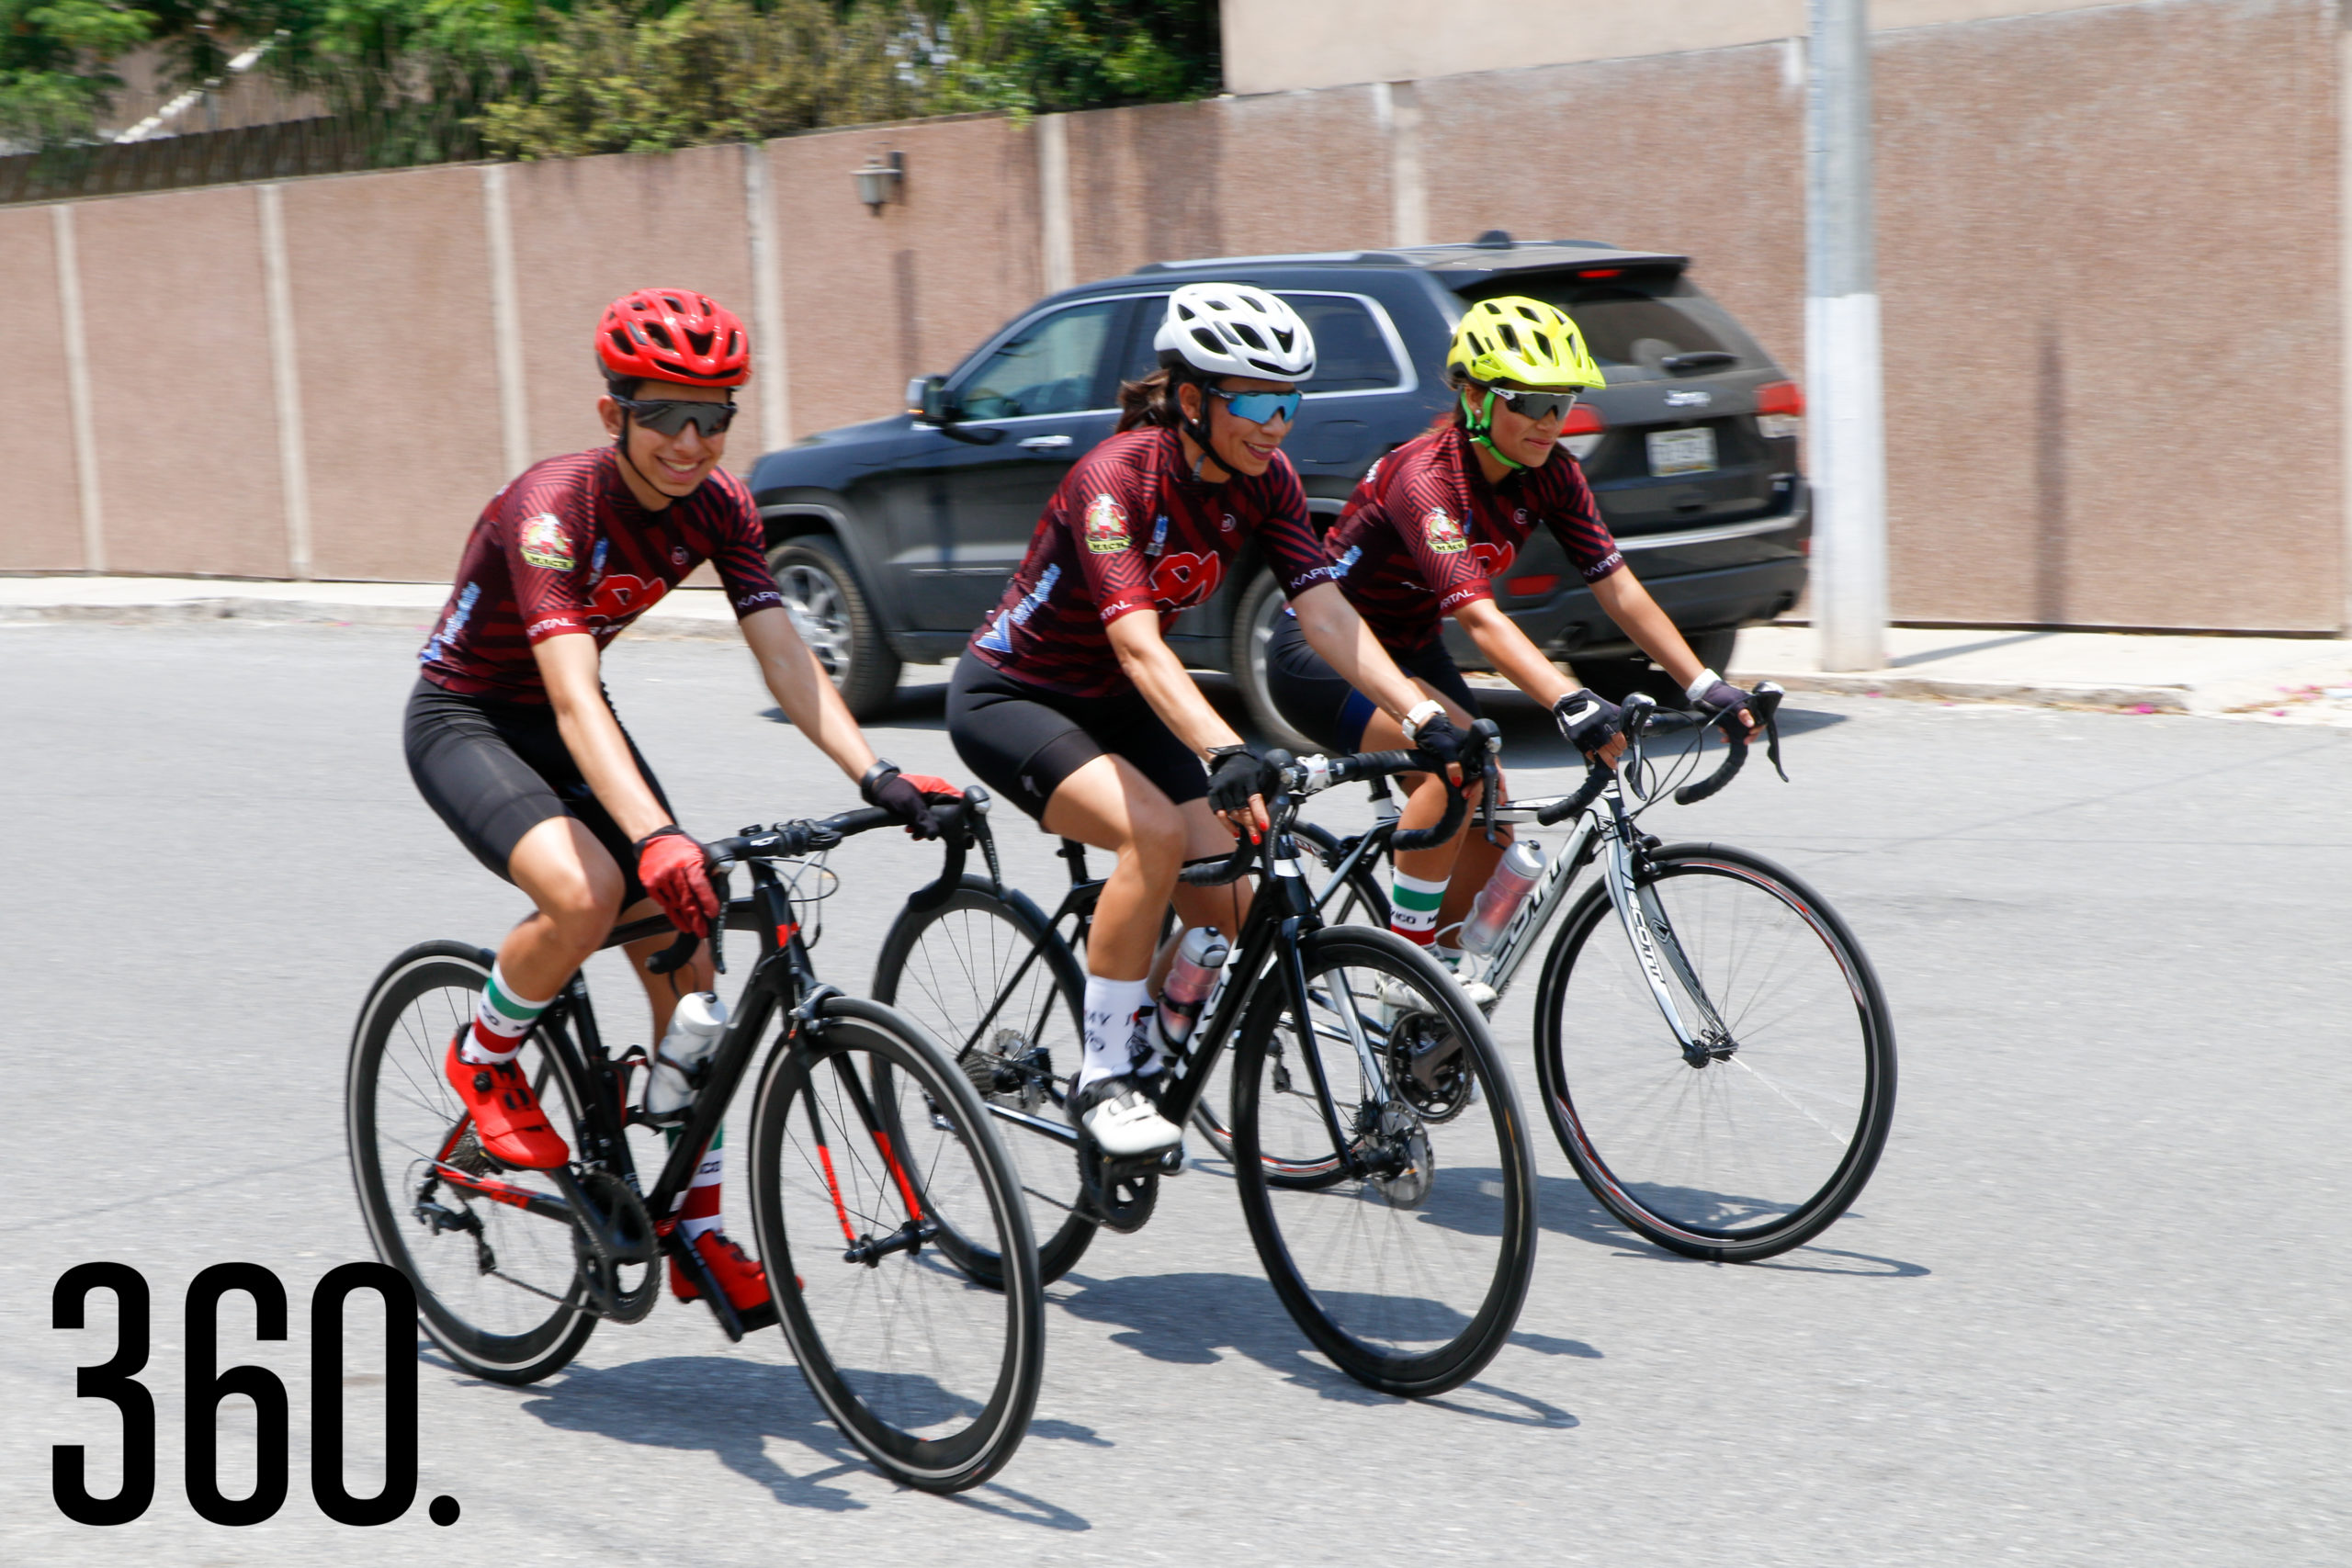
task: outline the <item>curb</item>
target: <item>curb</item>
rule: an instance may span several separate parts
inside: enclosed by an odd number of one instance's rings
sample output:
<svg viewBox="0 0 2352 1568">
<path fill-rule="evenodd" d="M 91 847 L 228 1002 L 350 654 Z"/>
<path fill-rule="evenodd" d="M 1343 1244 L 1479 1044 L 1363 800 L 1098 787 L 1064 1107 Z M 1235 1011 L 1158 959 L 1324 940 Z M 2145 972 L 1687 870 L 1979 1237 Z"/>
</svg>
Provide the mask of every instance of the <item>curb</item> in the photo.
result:
<svg viewBox="0 0 2352 1568">
<path fill-rule="evenodd" d="M 45 605 L 0 605 L 0 624 L 71 623 L 124 626 L 169 626 L 241 619 L 258 623 L 393 627 L 424 633 L 430 628 L 442 604 L 396 605 L 330 603 L 227 596 L 141 604 L 67 604 Z M 632 637 L 668 640 L 735 640 L 734 620 L 659 613 L 658 607 L 632 626 Z"/>
<path fill-rule="evenodd" d="M 1788 691 L 1926 700 L 2004 702 L 2045 706 L 2189 713 L 2190 688 L 2178 685 L 2133 685 L 1972 680 L 1892 671 L 1847 673 L 1786 672 L 1741 669 L 1736 679 L 1745 686 L 1764 679 L 1775 682 Z"/>
</svg>

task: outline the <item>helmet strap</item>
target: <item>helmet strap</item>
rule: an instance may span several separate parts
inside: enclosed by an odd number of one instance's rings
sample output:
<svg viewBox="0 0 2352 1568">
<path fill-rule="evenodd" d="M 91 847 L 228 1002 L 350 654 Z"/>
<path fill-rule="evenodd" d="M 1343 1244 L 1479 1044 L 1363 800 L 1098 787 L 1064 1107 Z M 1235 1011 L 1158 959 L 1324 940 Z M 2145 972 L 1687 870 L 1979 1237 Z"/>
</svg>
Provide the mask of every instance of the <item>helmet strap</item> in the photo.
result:
<svg viewBox="0 0 2352 1568">
<path fill-rule="evenodd" d="M 1508 469 L 1515 472 L 1523 470 L 1526 466 L 1506 455 L 1491 440 L 1491 416 L 1495 395 L 1491 389 L 1485 389 L 1485 399 L 1482 408 L 1473 409 L 1468 388 L 1464 386 L 1459 394 L 1466 431 L 1472 443 L 1483 447 Z"/>
<path fill-rule="evenodd" d="M 664 506 L 656 510 L 666 510 L 669 505 L 683 498 L 670 496 L 650 479 L 634 461 L 628 450 L 628 435 L 631 426 L 631 412 L 624 407 L 622 413 L 621 428 L 616 438 L 616 452 L 620 461 L 642 480 L 649 491 L 664 498 Z"/>
<path fill-rule="evenodd" d="M 1181 431 L 1192 438 L 1201 450 L 1202 457 L 1193 465 L 1191 476 L 1195 482 L 1209 483 L 1203 477 L 1203 468 L 1214 459 L 1228 479 L 1233 478 L 1232 471 L 1216 454 L 1208 423 L 1210 394 L 1205 381 L 1193 378 L 1187 378 L 1200 391 L 1202 417 L 1196 420 L 1185 414 L 1181 396 L 1181 383 L 1171 376 L 1169 395 L 1176 412 Z"/>
</svg>

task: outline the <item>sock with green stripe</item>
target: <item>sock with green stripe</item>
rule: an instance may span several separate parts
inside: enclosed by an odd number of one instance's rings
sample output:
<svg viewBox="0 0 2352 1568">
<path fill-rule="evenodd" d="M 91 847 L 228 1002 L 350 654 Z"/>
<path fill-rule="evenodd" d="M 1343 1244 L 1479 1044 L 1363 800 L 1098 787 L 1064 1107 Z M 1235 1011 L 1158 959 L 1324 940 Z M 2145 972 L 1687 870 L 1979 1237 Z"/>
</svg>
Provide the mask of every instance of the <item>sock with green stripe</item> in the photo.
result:
<svg viewBox="0 0 2352 1568">
<path fill-rule="evenodd" d="M 1433 940 L 1440 908 L 1450 879 L 1426 880 L 1398 873 L 1394 877 L 1390 897 L 1392 908 L 1391 930 L 1411 942 L 1427 947 Z"/>
<path fill-rule="evenodd" d="M 512 1060 L 520 1048 L 523 1038 L 554 998 L 532 1001 L 515 995 L 499 964 L 494 964 L 489 981 L 481 996 L 472 1026 L 459 1050 L 460 1060 L 475 1065 L 494 1065 Z"/>
</svg>

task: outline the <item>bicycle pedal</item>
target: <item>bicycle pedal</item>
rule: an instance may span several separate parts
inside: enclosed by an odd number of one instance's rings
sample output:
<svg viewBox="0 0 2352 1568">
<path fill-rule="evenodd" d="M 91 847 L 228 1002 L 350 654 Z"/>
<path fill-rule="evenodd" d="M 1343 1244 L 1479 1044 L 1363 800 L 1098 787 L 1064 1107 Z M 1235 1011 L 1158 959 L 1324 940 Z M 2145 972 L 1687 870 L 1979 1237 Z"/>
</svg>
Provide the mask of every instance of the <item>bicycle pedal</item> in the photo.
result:
<svg viewBox="0 0 2352 1568">
<path fill-rule="evenodd" d="M 1188 1168 L 1186 1162 L 1186 1150 L 1181 1142 L 1177 1146 L 1164 1152 L 1159 1156 L 1157 1168 L 1159 1174 L 1173 1176 L 1182 1175 Z"/>
</svg>

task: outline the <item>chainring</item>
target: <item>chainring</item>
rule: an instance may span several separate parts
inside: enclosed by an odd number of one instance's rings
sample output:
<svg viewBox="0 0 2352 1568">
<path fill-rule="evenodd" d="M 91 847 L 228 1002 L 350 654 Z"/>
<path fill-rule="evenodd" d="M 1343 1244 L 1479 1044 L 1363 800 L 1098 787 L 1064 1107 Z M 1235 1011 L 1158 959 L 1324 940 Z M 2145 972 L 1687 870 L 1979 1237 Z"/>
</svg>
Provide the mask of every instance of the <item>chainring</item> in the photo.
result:
<svg viewBox="0 0 2352 1568">
<path fill-rule="evenodd" d="M 1401 1012 L 1389 1025 L 1387 1038 L 1392 1082 L 1398 1094 L 1427 1122 L 1442 1123 L 1460 1114 L 1476 1098 L 1476 1078 L 1467 1069 L 1467 1059 L 1461 1039 L 1440 1014 L 1424 1010 Z"/>
<path fill-rule="evenodd" d="M 662 1276 L 655 1229 L 640 1197 L 629 1185 L 609 1170 L 593 1168 L 579 1172 L 573 1182 L 576 1191 L 603 1214 L 602 1225 L 585 1213 L 575 1217 L 572 1241 L 580 1276 L 593 1308 L 602 1316 L 619 1323 L 635 1323 L 650 1314 L 657 1299 Z M 624 1285 L 627 1269 L 642 1268 L 641 1277 L 635 1285 Z"/>
</svg>

